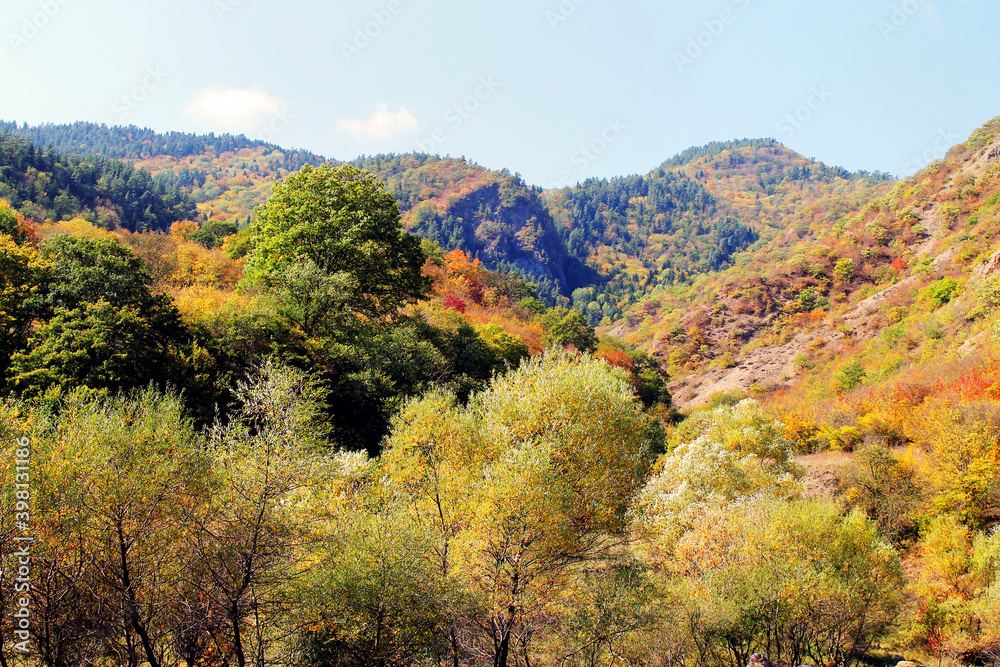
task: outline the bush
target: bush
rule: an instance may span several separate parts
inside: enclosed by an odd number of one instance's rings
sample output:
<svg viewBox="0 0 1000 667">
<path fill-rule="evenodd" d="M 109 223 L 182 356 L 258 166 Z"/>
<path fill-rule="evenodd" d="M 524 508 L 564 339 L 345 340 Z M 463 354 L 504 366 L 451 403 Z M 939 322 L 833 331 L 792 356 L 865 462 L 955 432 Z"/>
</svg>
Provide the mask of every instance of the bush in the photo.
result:
<svg viewBox="0 0 1000 667">
<path fill-rule="evenodd" d="M 681 443 L 658 461 L 659 472 L 653 476 L 637 498 L 633 510 L 633 530 L 642 537 L 651 556 L 658 558 L 665 554 L 693 520 L 712 507 L 756 495 L 786 496 L 797 491 L 797 477 L 801 476 L 801 470 L 793 460 L 792 441 L 785 437 L 785 425 L 770 418 L 755 400 L 745 399 L 734 407 L 723 407 L 695 414 L 680 425 L 674 435 Z"/>
<path fill-rule="evenodd" d="M 834 275 L 839 280 L 846 283 L 851 281 L 855 274 L 856 268 L 854 260 L 849 258 L 841 258 L 836 263 L 834 269 Z"/>
<path fill-rule="evenodd" d="M 700 652 L 696 664 L 744 666 L 752 653 L 764 652 L 775 662 L 852 665 L 859 661 L 890 628 L 901 607 L 902 570 L 895 550 L 880 538 L 874 525 L 858 512 L 843 517 L 834 504 L 820 501 L 788 501 L 752 499 L 710 510 L 677 544 L 670 567 L 687 581 L 689 629 Z"/>
<path fill-rule="evenodd" d="M 841 472 L 838 481 L 842 489 L 845 504 L 848 509 L 858 509 L 877 525 L 881 534 L 895 544 L 914 535 L 916 514 L 922 501 L 922 494 L 916 483 L 914 470 L 900 461 L 886 447 L 875 445 L 864 448 L 856 453 L 850 466 Z"/>
<path fill-rule="evenodd" d="M 959 284 L 954 278 L 946 277 L 929 285 L 921 291 L 921 298 L 929 301 L 935 309 L 939 308 L 945 304 L 950 302 L 956 294 L 959 288 Z"/>
<path fill-rule="evenodd" d="M 838 393 L 843 393 L 848 392 L 856 388 L 862 384 L 868 375 L 860 361 L 855 360 L 850 362 L 841 368 L 835 376 L 835 386 Z"/>
</svg>

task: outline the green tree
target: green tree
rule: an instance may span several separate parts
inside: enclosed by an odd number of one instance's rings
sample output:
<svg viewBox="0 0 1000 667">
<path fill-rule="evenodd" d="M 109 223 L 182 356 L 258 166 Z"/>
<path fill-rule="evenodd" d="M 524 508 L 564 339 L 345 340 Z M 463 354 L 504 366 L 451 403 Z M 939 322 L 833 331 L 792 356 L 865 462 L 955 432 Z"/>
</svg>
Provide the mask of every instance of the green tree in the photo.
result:
<svg viewBox="0 0 1000 667">
<path fill-rule="evenodd" d="M 595 351 L 597 347 L 598 339 L 594 330 L 587 322 L 585 316 L 575 309 L 559 308 L 553 308 L 541 317 L 541 322 L 545 330 L 548 341 L 552 344 L 564 347 L 573 347 L 582 352 L 591 353 Z"/>
<path fill-rule="evenodd" d="M 935 309 L 939 308 L 953 299 L 958 292 L 960 287 L 959 283 L 954 278 L 946 277 L 929 285 L 920 292 L 920 297 L 929 301 Z"/>
<path fill-rule="evenodd" d="M 0 375 L 6 371 L 11 356 L 25 345 L 34 313 L 32 302 L 38 298 L 46 267 L 45 262 L 39 259 L 36 251 L 29 246 L 20 245 L 10 236 L 0 232 Z"/>
<path fill-rule="evenodd" d="M 38 397 L 50 392 L 67 393 L 78 387 L 108 391 L 141 387 L 151 381 L 175 377 L 172 344 L 180 338 L 183 331 L 174 312 L 142 314 L 137 307 L 117 309 L 105 300 L 94 303 L 85 303 L 72 310 L 59 309 L 54 317 L 30 337 L 28 350 L 14 354 L 10 367 L 10 386 L 26 397 Z"/>
<path fill-rule="evenodd" d="M 212 378 L 214 363 L 206 351 L 196 345 L 169 296 L 152 292 L 152 278 L 135 253 L 115 240 L 58 235 L 41 243 L 35 272 L 38 285 L 24 302 L 25 314 L 42 321 L 23 348 L 13 356 L 8 376 L 12 388 L 35 397 L 51 391 L 66 392 L 77 386 L 110 391 L 140 387 L 152 381 L 164 384 L 168 381 L 189 392 L 192 403 L 203 400 L 210 404 L 200 406 L 205 415 L 213 413 L 211 403 L 219 394 Z"/>
<path fill-rule="evenodd" d="M 222 246 L 226 238 L 239 232 L 237 225 L 233 222 L 212 220 L 202 225 L 198 230 L 186 235 L 185 239 L 199 244 L 210 249 Z"/>
<path fill-rule="evenodd" d="M 846 283 L 851 281 L 855 274 L 856 270 L 856 266 L 854 260 L 850 258 L 841 258 L 836 263 L 834 267 L 834 275 L 839 280 Z"/>
<path fill-rule="evenodd" d="M 357 286 L 356 280 L 348 273 L 329 274 L 309 259 L 298 263 L 281 267 L 272 276 L 270 293 L 275 304 L 276 311 L 307 338 L 334 335 L 348 326 L 356 326 L 351 316 L 350 303 Z"/>
<path fill-rule="evenodd" d="M 520 363 L 530 356 L 530 352 L 526 344 L 518 338 L 506 332 L 498 324 L 488 324 L 476 329 L 479 336 L 492 350 L 494 355 L 502 365 L 513 369 L 518 367 Z"/>
<path fill-rule="evenodd" d="M 449 579 L 441 575 L 428 558 L 427 537 L 406 514 L 394 507 L 372 512 L 356 506 L 349 511 L 337 513 L 338 526 L 331 531 L 334 538 L 325 542 L 325 549 L 303 586 L 304 618 L 309 623 L 300 640 L 300 661 L 308 667 L 381 665 L 399 667 L 430 662 L 445 652 L 445 628 L 448 616 L 454 609 L 454 599 L 447 595 Z"/>
<path fill-rule="evenodd" d="M 838 392 L 849 392 L 861 385 L 867 376 L 867 373 L 860 361 L 854 360 L 844 365 L 835 375 L 835 387 Z"/>
<path fill-rule="evenodd" d="M 349 274 L 355 283 L 350 305 L 357 312 L 374 317 L 389 315 L 405 303 L 423 297 L 429 285 L 421 270 L 425 259 L 418 239 L 402 232 L 398 207 L 394 199 L 374 177 L 350 165 L 314 167 L 308 165 L 278 184 L 268 201 L 258 209 L 250 227 L 251 245 L 247 271 L 249 280 L 267 283 L 286 267 L 307 260 L 327 274 Z"/>
<path fill-rule="evenodd" d="M 40 310 L 49 314 L 57 308 L 71 310 L 103 300 L 115 308 L 137 308 L 145 312 L 151 309 L 164 309 L 168 300 L 152 294 L 152 278 L 139 257 L 131 250 L 114 239 L 96 239 L 67 235 L 58 235 L 45 240 L 39 247 L 40 256 L 50 264 L 49 276 Z"/>
</svg>

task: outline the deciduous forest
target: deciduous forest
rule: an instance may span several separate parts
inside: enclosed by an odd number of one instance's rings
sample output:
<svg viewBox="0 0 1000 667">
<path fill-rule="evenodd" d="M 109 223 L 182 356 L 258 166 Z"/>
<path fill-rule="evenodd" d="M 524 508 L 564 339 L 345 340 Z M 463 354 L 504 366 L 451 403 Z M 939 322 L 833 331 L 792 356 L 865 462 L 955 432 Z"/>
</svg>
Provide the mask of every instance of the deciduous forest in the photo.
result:
<svg viewBox="0 0 1000 667">
<path fill-rule="evenodd" d="M 161 135 L 139 127 L 0 125 L 0 591 L 0 664 L 161 666 L 744 667 L 757 652 L 782 666 L 1000 665 L 1000 118 L 911 178 L 844 170 L 802 157 L 772 139 L 723 142 L 685 151 L 648 173 L 543 191 L 509 171 L 491 171 L 466 160 L 418 154 L 372 156 L 345 163 L 236 136 Z M 22 560 L 30 536 L 30 656 L 21 653 Z"/>
</svg>

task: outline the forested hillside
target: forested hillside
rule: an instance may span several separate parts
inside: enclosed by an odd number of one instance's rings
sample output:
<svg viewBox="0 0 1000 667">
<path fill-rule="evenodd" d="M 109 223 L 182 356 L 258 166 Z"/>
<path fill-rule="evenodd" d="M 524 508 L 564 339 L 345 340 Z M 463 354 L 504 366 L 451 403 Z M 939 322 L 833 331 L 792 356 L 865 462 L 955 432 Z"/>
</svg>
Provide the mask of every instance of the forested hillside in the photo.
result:
<svg viewBox="0 0 1000 667">
<path fill-rule="evenodd" d="M 688 376 L 678 394 L 682 404 L 703 402 L 713 393 L 732 390 L 766 392 L 796 384 L 799 376 L 826 378 L 826 392 L 834 392 L 830 372 L 856 344 L 895 331 L 910 330 L 914 349 L 910 355 L 878 353 L 885 378 L 902 366 L 920 362 L 929 347 L 941 351 L 941 337 L 924 338 L 911 329 L 918 322 L 934 331 L 942 327 L 939 309 L 961 296 L 970 299 L 974 293 L 963 289 L 966 283 L 977 284 L 974 271 L 994 250 L 994 197 L 996 186 L 995 123 L 988 124 L 943 159 L 905 181 L 874 186 L 870 198 L 857 202 L 859 194 L 851 193 L 824 201 L 787 216 L 787 227 L 758 242 L 753 251 L 738 256 L 732 269 L 698 278 L 691 286 L 661 286 L 629 312 L 615 332 L 633 343 L 656 352 L 676 376 Z M 956 348 L 977 334 L 981 316 L 956 320 L 947 330 Z M 928 301 L 928 290 L 942 293 Z"/>
<path fill-rule="evenodd" d="M 426 155 L 363 157 L 352 164 L 377 174 L 395 196 L 403 212 L 404 225 L 412 233 L 435 241 L 445 248 L 462 250 L 479 259 L 489 268 L 518 274 L 538 285 L 540 294 L 550 303 L 557 302 L 575 288 L 589 283 L 592 278 L 577 259 L 569 255 L 537 190 L 527 186 L 520 177 L 506 171 L 494 172 L 460 159 L 443 159 Z"/>
<path fill-rule="evenodd" d="M 237 135 L 198 135 L 178 132 L 158 133 L 146 128 L 101 125 L 82 122 L 65 125 L 47 124 L 34 126 L 0 121 L 0 132 L 24 137 L 45 150 L 51 148 L 58 152 L 124 160 L 151 173 L 158 187 L 177 188 L 188 194 L 197 205 L 197 212 L 185 216 L 192 219 L 245 225 L 255 207 L 264 202 L 276 181 L 308 164 L 321 165 L 327 160 L 308 151 L 283 149 L 275 145 Z"/>
<path fill-rule="evenodd" d="M 173 222 L 195 216 L 194 203 L 176 188 L 153 180 L 149 172 L 126 163 L 106 158 L 65 155 L 49 150 L 44 150 L 26 141 L 0 133 L 0 199 L 5 199 L 29 217 L 39 222 L 49 219 L 62 220 L 78 215 L 106 228 L 123 228 L 131 231 L 167 229 Z"/>
<path fill-rule="evenodd" d="M 179 132 L 158 133 L 152 130 L 135 126 L 108 126 L 101 124 L 82 122 L 64 125 L 48 124 L 33 126 L 11 122 L 0 121 L 0 133 L 16 134 L 27 138 L 37 145 L 64 153 L 76 153 L 131 160 L 165 156 L 179 159 L 211 152 L 218 154 L 249 149 L 262 149 L 281 150 L 278 146 L 261 140 L 251 140 L 244 135 L 220 134 L 199 135 Z M 285 167 L 295 171 L 306 164 L 317 164 L 323 161 L 321 157 L 304 150 L 281 151 L 286 154 Z"/>
<path fill-rule="evenodd" d="M 888 188 L 884 175 L 852 174 L 800 156 L 772 140 L 745 140 L 719 143 L 683 152 L 646 175 L 602 181 L 589 181 L 576 187 L 544 193 L 571 253 L 601 274 L 595 285 L 573 292 L 573 304 L 587 314 L 592 324 L 617 322 L 627 313 L 632 321 L 640 311 L 635 305 L 673 285 L 690 285 L 697 277 L 729 267 L 736 253 L 752 248 L 755 253 L 761 244 L 792 227 L 836 218 L 862 205 L 868 198 Z"/>
<path fill-rule="evenodd" d="M 886 184 L 885 175 L 848 172 L 804 158 L 769 139 L 717 143 L 683 152 L 646 175 L 607 180 L 593 180 L 571 188 L 545 192 L 528 186 L 514 173 L 488 170 L 465 160 L 417 154 L 362 157 L 352 163 L 378 175 L 398 200 L 407 230 L 449 249 L 462 249 L 492 269 L 516 273 L 537 285 L 542 299 L 553 305 L 566 298 L 594 324 L 616 322 L 659 286 L 688 285 L 699 275 L 728 267 L 734 254 L 788 226 L 806 224 L 819 217 L 830 220 L 860 206 Z M 152 172 L 160 183 L 179 187 L 197 202 L 202 224 L 246 226 L 254 208 L 266 199 L 276 181 L 306 164 L 321 164 L 323 159 L 304 151 L 288 151 L 243 137 L 160 134 L 141 128 L 111 128 L 79 122 L 73 125 L 7 126 L 10 130 L 61 148 L 131 159 Z"/>
<path fill-rule="evenodd" d="M 9 596 L 23 570 L 0 567 L 0 654 L 3 664 L 340 667 L 725 666 L 803 665 L 886 667 L 907 658 L 942 667 L 996 667 L 1000 648 L 1000 118 L 918 174 L 903 181 L 827 167 L 765 139 L 718 143 L 684 152 L 650 173 L 542 192 L 508 172 L 420 154 L 294 166 L 293 153 L 229 137 L 166 154 L 133 153 L 158 176 L 107 157 L 64 157 L 8 137 L 0 220 L 0 449 L 10 464 L 0 468 L 0 557 L 13 561 L 31 537 L 31 599 Z M 120 222 L 130 200 L 168 201 L 199 203 L 153 226 Z M 142 131 L 153 153 L 170 146 Z M 32 642 L 27 657 L 16 649 L 25 632 Z"/>
</svg>

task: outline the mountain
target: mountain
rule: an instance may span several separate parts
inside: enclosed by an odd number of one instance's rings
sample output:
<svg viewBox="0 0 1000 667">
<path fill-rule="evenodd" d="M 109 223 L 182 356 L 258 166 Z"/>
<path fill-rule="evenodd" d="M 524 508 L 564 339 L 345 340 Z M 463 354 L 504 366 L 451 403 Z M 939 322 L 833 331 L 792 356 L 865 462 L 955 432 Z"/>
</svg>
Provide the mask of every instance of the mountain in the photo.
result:
<svg viewBox="0 0 1000 667">
<path fill-rule="evenodd" d="M 530 280 L 538 286 L 540 295 L 551 303 L 587 282 L 590 277 L 581 263 L 569 254 L 538 189 L 527 186 L 520 176 L 506 171 L 491 171 L 463 160 L 418 154 L 414 155 L 385 155 L 361 158 L 352 162 L 358 167 L 375 173 L 387 186 L 399 203 L 403 216 L 403 224 L 413 234 L 436 241 L 444 248 L 462 250 L 481 261 L 488 269 L 514 273 Z"/>
<path fill-rule="evenodd" d="M 739 251 L 755 249 L 790 227 L 799 227 L 842 215 L 889 187 L 886 175 L 850 172 L 803 157 L 773 140 L 746 140 L 711 144 L 681 153 L 646 175 L 606 180 L 592 180 L 571 188 L 544 193 L 571 253 L 601 275 L 593 287 L 573 294 L 574 305 L 588 314 L 591 322 L 609 324 L 627 316 L 637 318 L 635 306 L 672 285 L 690 285 L 698 276 L 730 267 Z"/>
<path fill-rule="evenodd" d="M 356 165 L 377 173 L 399 200 L 405 226 L 413 233 L 439 242 L 444 248 L 465 250 L 483 262 L 486 268 L 515 273 L 532 281 L 546 302 L 554 303 L 586 281 L 584 266 L 569 257 L 546 206 L 540 201 L 538 191 L 525 185 L 521 177 L 505 172 L 490 171 L 469 162 L 422 155 L 382 156 L 355 159 Z M 198 207 L 193 217 L 205 224 L 230 223 L 245 226 L 256 206 L 266 201 L 275 182 L 307 164 L 337 163 L 307 151 L 289 150 L 240 135 L 198 135 L 174 132 L 163 134 L 139 127 L 109 127 L 92 123 L 30 125 L 0 122 L 0 132 L 15 134 L 60 151 L 128 160 L 153 174 L 157 183 L 186 192 Z"/>
<path fill-rule="evenodd" d="M 906 180 L 876 189 L 875 196 L 841 213 L 847 197 L 832 200 L 832 211 L 815 215 L 807 209 L 795 211 L 785 229 L 736 258 L 733 268 L 697 279 L 691 288 L 665 289 L 636 305 L 614 332 L 658 355 L 679 379 L 673 386 L 679 405 L 699 405 L 720 392 L 791 392 L 790 396 L 833 397 L 846 386 L 833 378 L 849 364 L 862 369 L 868 387 L 890 382 L 929 363 L 955 363 L 988 343 L 995 306 L 991 279 L 1000 264 L 997 255 L 1000 225 L 1000 119 L 979 128 L 966 143 L 954 147 L 945 158 Z"/>
<path fill-rule="evenodd" d="M 21 138 L 0 133 L 0 196 L 28 217 L 40 222 L 46 219 L 62 220 L 81 216 L 94 223 L 107 228 L 120 227 L 131 231 L 166 230 L 172 223 L 195 215 L 195 203 L 177 188 L 154 180 L 148 171 L 124 162 L 102 157 L 61 154 L 50 149 L 44 150 Z"/>
<path fill-rule="evenodd" d="M 217 154 L 257 149 L 280 151 L 286 156 L 285 166 L 293 170 L 305 165 L 322 163 L 325 158 L 303 150 L 283 151 L 279 146 L 260 140 L 251 140 L 244 135 L 220 134 L 199 135 L 179 132 L 158 133 L 150 129 L 134 126 L 110 126 L 88 122 L 78 122 L 70 124 L 44 124 L 36 126 L 0 121 L 0 134 L 18 134 L 45 148 L 52 148 L 61 153 L 77 153 L 129 160 L 139 160 L 163 156 L 180 159 L 212 152 Z"/>
<path fill-rule="evenodd" d="M 45 124 L 35 126 L 0 121 L 0 135 L 6 133 L 27 138 L 37 146 L 54 149 L 58 152 L 124 160 L 151 173 L 160 187 L 181 189 L 198 205 L 189 218 L 245 224 L 255 207 L 265 201 L 276 181 L 308 164 L 319 165 L 328 160 L 309 151 L 283 149 L 276 145 L 238 135 L 200 135 L 176 132 L 162 133 L 134 126 L 121 127 L 81 122 L 63 125 Z"/>
<path fill-rule="evenodd" d="M 663 285 L 688 285 L 699 275 L 728 268 L 735 253 L 768 239 L 787 224 L 808 224 L 814 217 L 843 215 L 885 187 L 883 175 L 851 173 L 804 158 L 770 139 L 715 143 L 683 152 L 647 174 L 607 180 L 590 180 L 575 187 L 546 191 L 527 186 L 516 173 L 489 170 L 464 160 L 417 154 L 361 157 L 353 164 L 378 174 L 399 202 L 405 226 L 414 234 L 437 241 L 447 250 L 460 249 L 481 260 L 488 269 L 515 273 L 535 283 L 548 304 L 568 299 L 594 324 L 617 322 Z M 321 164 L 325 159 L 305 151 L 289 151 L 241 136 L 158 134 L 142 127 L 115 128 L 79 123 L 71 125 L 6 125 L 7 129 L 56 147 L 130 159 L 153 174 L 160 183 L 181 188 L 196 202 L 201 221 L 246 223 L 255 206 L 267 199 L 275 181 L 304 164 Z"/>
</svg>

